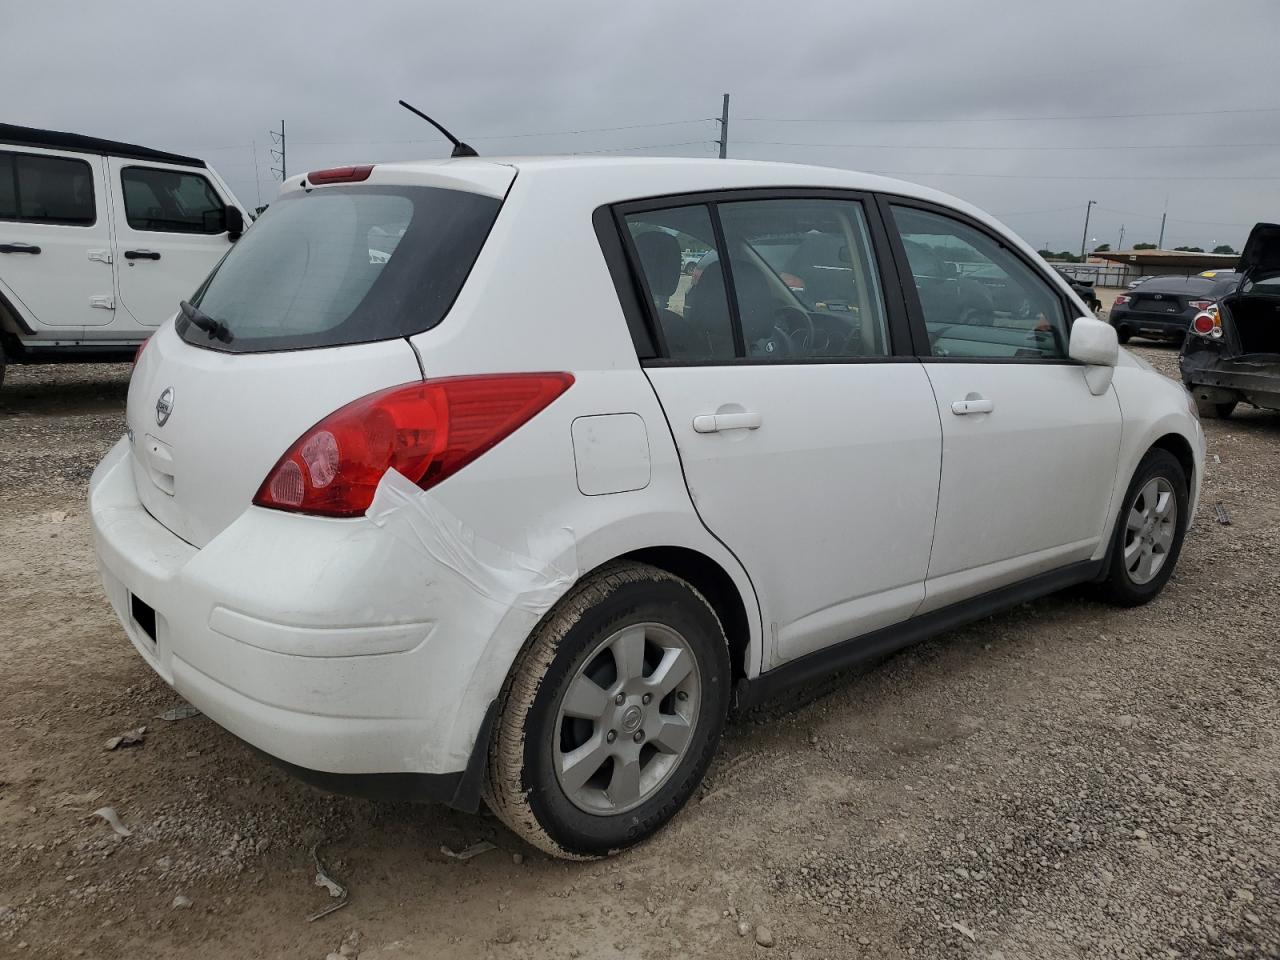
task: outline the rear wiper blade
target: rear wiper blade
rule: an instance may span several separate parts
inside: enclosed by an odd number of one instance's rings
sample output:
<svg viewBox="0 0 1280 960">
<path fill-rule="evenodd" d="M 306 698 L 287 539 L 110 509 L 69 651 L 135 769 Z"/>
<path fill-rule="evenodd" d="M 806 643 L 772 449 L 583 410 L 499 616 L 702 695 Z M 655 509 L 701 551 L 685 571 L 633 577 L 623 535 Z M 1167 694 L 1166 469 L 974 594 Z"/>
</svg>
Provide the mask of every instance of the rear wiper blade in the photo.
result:
<svg viewBox="0 0 1280 960">
<path fill-rule="evenodd" d="M 179 306 L 183 315 L 188 321 L 207 333 L 208 335 L 225 343 L 230 343 L 235 337 L 225 323 L 208 315 L 187 301 L 181 300 Z"/>
</svg>

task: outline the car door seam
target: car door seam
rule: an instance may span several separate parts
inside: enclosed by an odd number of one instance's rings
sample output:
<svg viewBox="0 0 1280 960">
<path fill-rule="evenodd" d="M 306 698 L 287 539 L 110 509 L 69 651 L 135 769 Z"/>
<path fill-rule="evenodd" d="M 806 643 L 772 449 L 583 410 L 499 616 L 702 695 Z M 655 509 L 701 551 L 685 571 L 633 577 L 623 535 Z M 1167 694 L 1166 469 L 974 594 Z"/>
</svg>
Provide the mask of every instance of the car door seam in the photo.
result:
<svg viewBox="0 0 1280 960">
<path fill-rule="evenodd" d="M 936 390 L 926 364 L 918 358 L 916 359 L 928 383 L 934 402 L 934 408 L 939 427 L 938 466 L 937 482 L 935 494 L 935 508 L 929 554 L 923 584 L 924 590 L 920 601 L 907 619 L 913 617 L 928 598 L 928 584 L 931 574 L 933 553 L 935 548 L 941 501 L 946 439 L 942 416 L 942 409 Z"/>
<path fill-rule="evenodd" d="M 642 365 L 641 371 L 650 387 L 666 424 L 689 501 L 699 523 L 715 541 L 719 543 L 734 559 L 746 578 L 751 588 L 756 607 L 761 640 L 761 648 L 757 665 L 757 675 L 766 672 L 764 665 L 764 649 L 766 637 L 765 623 L 759 597 L 759 592 L 745 564 L 735 551 L 706 523 L 693 497 L 679 444 L 659 391 Z"/>
</svg>

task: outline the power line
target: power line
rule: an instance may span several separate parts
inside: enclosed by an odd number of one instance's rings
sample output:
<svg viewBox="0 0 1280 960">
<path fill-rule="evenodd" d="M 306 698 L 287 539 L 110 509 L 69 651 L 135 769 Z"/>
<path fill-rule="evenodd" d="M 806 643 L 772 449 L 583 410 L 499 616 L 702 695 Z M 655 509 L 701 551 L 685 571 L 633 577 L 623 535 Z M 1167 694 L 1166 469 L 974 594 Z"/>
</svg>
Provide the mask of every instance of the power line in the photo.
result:
<svg viewBox="0 0 1280 960">
<path fill-rule="evenodd" d="M 841 123 L 883 123 L 898 122 L 921 123 L 968 123 L 1065 121 L 1103 119 L 1130 119 L 1160 117 L 1181 117 L 1268 112 L 1280 112 L 1280 106 L 1272 107 L 1236 108 L 1195 111 L 1178 111 L 1145 113 L 1033 116 L 946 118 L 936 118 L 904 116 L 868 119 L 773 118 L 766 117 L 739 118 L 740 122 L 814 123 L 836 124 Z"/>
<path fill-rule="evenodd" d="M 1025 211 L 1004 212 L 1002 213 L 997 212 L 992 215 L 999 217 L 1007 217 L 1033 215 L 1053 213 L 1068 211 L 1075 211 L 1078 205 L 1072 205 L 1056 208 Z"/>
<path fill-rule="evenodd" d="M 654 144 L 579 151 L 574 151 L 571 155 L 585 155 L 649 149 L 660 149 L 698 144 L 709 145 L 716 141 L 698 140 L 661 144 Z"/>
<path fill-rule="evenodd" d="M 1253 223 L 1197 220 L 1177 217 L 1168 219 L 1173 222 L 1232 227 L 1253 226 Z M 1140 217 L 1153 220 L 1158 219 L 1154 214 L 1143 213 L 1135 211 L 1130 211 L 1113 208 L 1099 207 L 1111 213 Z"/>
<path fill-rule="evenodd" d="M 521 139 L 527 138 L 577 135 L 591 133 L 612 132 L 636 129 L 646 129 L 709 122 L 717 118 L 698 118 L 692 119 L 626 125 L 618 126 L 555 131 L 527 132 L 512 134 L 472 136 L 467 139 L 483 141 Z M 430 139 L 400 139 L 378 140 L 349 139 L 325 141 L 294 140 L 295 144 L 318 145 L 389 144 L 415 144 L 437 142 Z"/>
<path fill-rule="evenodd" d="M 1213 149 L 1259 147 L 1280 147 L 1280 142 L 1222 144 L 1218 143 L 1141 144 L 1119 145 L 966 145 L 934 144 L 890 144 L 870 143 L 796 142 L 757 140 L 737 140 L 743 144 L 806 147 L 826 147 L 872 149 L 983 151 L 1017 150 L 1021 151 L 1110 150 L 1178 149 Z"/>
<path fill-rule="evenodd" d="M 1190 176 L 1168 175 L 1118 176 L 1045 175 L 997 174 L 939 171 L 892 171 L 867 169 L 862 172 L 885 176 L 900 177 L 964 177 L 1006 179 L 1037 180 L 1125 181 L 1187 180 L 1192 181 L 1273 181 L 1280 180 L 1280 176 Z"/>
</svg>

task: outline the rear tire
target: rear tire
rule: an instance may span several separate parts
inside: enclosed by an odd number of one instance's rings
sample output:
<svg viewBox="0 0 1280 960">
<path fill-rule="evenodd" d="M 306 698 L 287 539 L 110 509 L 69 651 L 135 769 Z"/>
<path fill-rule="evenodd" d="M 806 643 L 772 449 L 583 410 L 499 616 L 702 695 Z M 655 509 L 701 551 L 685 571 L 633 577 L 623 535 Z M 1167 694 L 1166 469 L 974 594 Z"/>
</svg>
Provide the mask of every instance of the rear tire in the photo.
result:
<svg viewBox="0 0 1280 960">
<path fill-rule="evenodd" d="M 1130 331 L 1127 327 L 1122 325 L 1116 328 L 1117 334 L 1117 339 L 1120 344 L 1126 344 L 1131 340 L 1132 335 Z"/>
<path fill-rule="evenodd" d="M 1196 404 L 1198 412 L 1203 419 L 1225 419 L 1231 416 L 1238 403 L 1238 399 L 1224 402 L 1217 402 L 1196 398 Z"/>
<path fill-rule="evenodd" d="M 679 811 L 702 780 L 718 744 L 727 713 L 731 679 L 727 641 L 719 618 L 703 596 L 688 583 L 653 566 L 631 562 L 609 564 L 583 579 L 546 615 L 517 659 L 500 695 L 498 718 L 489 751 L 484 798 L 494 813 L 516 834 L 551 855 L 582 860 L 607 855 L 647 839 Z"/>
<path fill-rule="evenodd" d="M 1141 461 L 1125 494 L 1114 530 L 1107 576 L 1100 586 L 1101 598 L 1120 606 L 1136 606 L 1151 601 L 1161 592 L 1176 566 L 1185 533 L 1188 514 L 1188 481 L 1180 463 L 1172 454 L 1162 448 L 1152 448 Z"/>
</svg>

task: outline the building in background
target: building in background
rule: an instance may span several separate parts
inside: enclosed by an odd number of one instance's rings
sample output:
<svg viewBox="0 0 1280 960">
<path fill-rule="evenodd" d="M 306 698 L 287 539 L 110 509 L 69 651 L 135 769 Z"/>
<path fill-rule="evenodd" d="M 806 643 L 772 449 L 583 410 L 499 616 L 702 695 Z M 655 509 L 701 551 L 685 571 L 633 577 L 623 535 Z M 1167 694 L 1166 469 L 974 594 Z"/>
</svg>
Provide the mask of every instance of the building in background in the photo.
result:
<svg viewBox="0 0 1280 960">
<path fill-rule="evenodd" d="M 1098 286 L 1122 287 L 1138 277 L 1163 275 L 1195 275 L 1207 270 L 1229 270 L 1235 267 L 1239 259 L 1237 254 L 1220 254 L 1150 249 L 1107 251 L 1091 254 L 1086 263 L 1070 263 L 1052 264 L 1075 278 L 1091 282 Z"/>
</svg>

